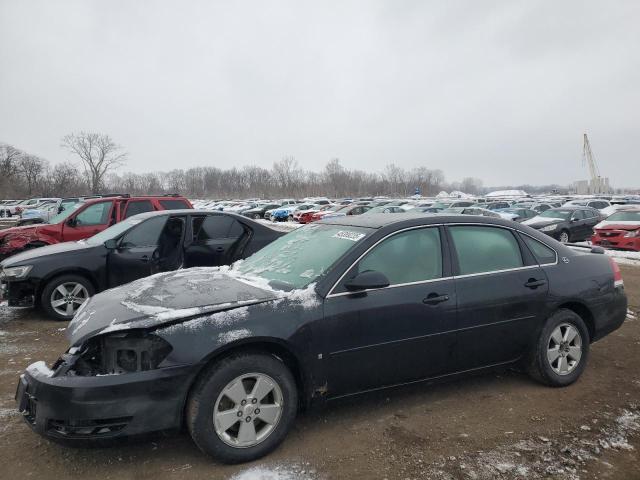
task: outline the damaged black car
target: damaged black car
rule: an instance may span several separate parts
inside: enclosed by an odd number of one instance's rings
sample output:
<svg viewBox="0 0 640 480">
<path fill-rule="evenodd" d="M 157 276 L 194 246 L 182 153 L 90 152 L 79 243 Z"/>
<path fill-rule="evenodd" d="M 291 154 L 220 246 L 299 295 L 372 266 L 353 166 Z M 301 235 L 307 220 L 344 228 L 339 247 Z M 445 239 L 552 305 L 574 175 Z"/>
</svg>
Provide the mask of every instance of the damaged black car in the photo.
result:
<svg viewBox="0 0 640 480">
<path fill-rule="evenodd" d="M 528 227 L 499 219 L 476 216 L 371 215 L 334 218 L 306 226 L 279 238 L 249 258 L 230 267 L 185 269 L 156 275 L 100 293 L 81 306 L 68 329 L 70 347 L 51 368 L 40 361 L 28 367 L 20 378 L 15 399 L 28 425 L 48 439 L 80 443 L 185 427 L 199 448 L 219 461 L 232 463 L 257 459 L 277 447 L 290 429 L 299 410 L 315 403 L 378 389 L 518 363 L 526 367 L 534 378 L 550 386 L 566 386 L 576 381 L 586 366 L 590 345 L 622 325 L 628 305 L 620 272 L 613 260 L 602 254 L 577 252 Z"/>
</svg>

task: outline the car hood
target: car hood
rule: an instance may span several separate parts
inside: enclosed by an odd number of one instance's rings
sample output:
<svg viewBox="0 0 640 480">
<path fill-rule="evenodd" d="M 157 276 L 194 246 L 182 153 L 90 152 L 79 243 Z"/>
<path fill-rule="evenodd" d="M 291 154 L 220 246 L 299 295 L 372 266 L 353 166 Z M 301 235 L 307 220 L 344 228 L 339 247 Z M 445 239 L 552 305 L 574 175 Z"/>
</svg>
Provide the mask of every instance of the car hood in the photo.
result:
<svg viewBox="0 0 640 480">
<path fill-rule="evenodd" d="M 93 335 L 138 328 L 151 328 L 181 322 L 205 313 L 212 313 L 264 302 L 278 298 L 278 291 L 270 289 L 267 284 L 256 283 L 231 274 L 228 268 L 197 267 L 173 272 L 157 274 L 95 295 L 80 308 L 67 329 L 67 336 L 72 346 L 77 346 Z"/>
<path fill-rule="evenodd" d="M 543 217 L 537 216 L 530 219 L 523 221 L 522 224 L 527 225 L 534 228 L 538 228 L 553 224 L 557 224 L 561 223 L 566 220 L 559 218 Z"/>
<path fill-rule="evenodd" d="M 21 265 L 25 264 L 32 260 L 41 258 L 48 255 L 61 254 L 72 252 L 76 252 L 93 248 L 95 248 L 95 245 L 90 245 L 83 241 L 79 241 L 75 242 L 67 242 L 43 246 L 38 248 L 27 250 L 12 256 L 2 262 L 2 266 L 7 267 Z"/>
<path fill-rule="evenodd" d="M 631 231 L 635 230 L 640 229 L 640 224 L 636 221 L 606 221 L 606 220 L 597 224 L 593 229 L 604 229 L 627 230 Z"/>
<path fill-rule="evenodd" d="M 34 226 L 21 226 L 17 227 L 13 227 L 6 229 L 0 231 L 0 238 L 8 236 L 17 235 L 33 236 L 33 235 L 37 234 L 38 227 Z"/>
</svg>

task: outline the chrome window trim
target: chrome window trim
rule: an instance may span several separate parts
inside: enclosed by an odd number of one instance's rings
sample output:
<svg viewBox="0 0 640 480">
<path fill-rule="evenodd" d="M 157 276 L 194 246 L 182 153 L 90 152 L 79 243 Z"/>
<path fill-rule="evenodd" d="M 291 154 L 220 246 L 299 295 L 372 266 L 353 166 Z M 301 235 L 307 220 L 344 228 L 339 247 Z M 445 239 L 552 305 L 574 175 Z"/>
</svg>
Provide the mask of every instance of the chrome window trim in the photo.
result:
<svg viewBox="0 0 640 480">
<path fill-rule="evenodd" d="M 481 223 L 451 223 L 445 224 L 442 223 L 438 224 L 432 224 L 409 227 L 390 233 L 378 241 L 370 247 L 355 260 L 343 273 L 333 285 L 325 298 L 331 298 L 394 288 L 399 287 L 431 283 L 439 281 L 470 277 L 495 274 L 529 269 L 547 266 L 554 266 L 558 264 L 559 257 L 556 249 L 544 242 L 530 235 L 515 228 L 509 226 Z M 333 293 L 335 289 L 340 283 L 346 275 L 362 258 L 383 241 L 392 236 L 406 231 L 424 228 L 447 226 L 467 226 L 469 225 L 486 226 L 505 229 L 525 235 L 551 249 L 555 254 L 555 262 L 551 263 L 539 264 L 508 269 L 497 270 L 445 277 L 414 282 L 392 285 L 386 287 L 348 292 Z"/>
</svg>

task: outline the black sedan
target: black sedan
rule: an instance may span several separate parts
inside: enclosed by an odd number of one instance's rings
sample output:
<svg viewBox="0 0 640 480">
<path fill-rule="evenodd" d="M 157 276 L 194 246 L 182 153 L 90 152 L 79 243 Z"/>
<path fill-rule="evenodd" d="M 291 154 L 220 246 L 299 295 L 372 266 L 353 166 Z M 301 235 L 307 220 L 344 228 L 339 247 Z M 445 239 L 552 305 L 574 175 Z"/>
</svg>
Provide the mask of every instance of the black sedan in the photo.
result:
<svg viewBox="0 0 640 480">
<path fill-rule="evenodd" d="M 270 204 L 265 204 L 243 211 L 242 215 L 249 218 L 258 219 L 262 219 L 266 211 L 278 208 L 282 205 L 278 203 L 272 203 Z"/>
<path fill-rule="evenodd" d="M 372 214 L 340 217 L 304 226 L 278 239 L 231 269 L 192 269 L 158 275 L 96 295 L 82 307 L 67 330 L 70 347 L 50 369 L 43 361 L 31 365 L 20 378 L 16 398 L 27 424 L 47 438 L 81 443 L 185 426 L 200 449 L 225 463 L 253 460 L 275 449 L 292 427 L 298 408 L 319 402 L 388 387 L 519 363 L 545 385 L 560 387 L 574 383 L 585 369 L 591 344 L 621 326 L 628 308 L 619 269 L 611 258 L 601 254 L 577 252 L 532 229 L 510 221 L 483 217 Z"/>
<path fill-rule="evenodd" d="M 84 241 L 62 243 L 43 247 L 14 255 L 0 263 L 0 279 L 10 306 L 41 306 L 50 317 L 60 320 L 70 320 L 83 302 L 97 292 L 157 273 L 196 266 L 214 266 L 227 265 L 252 254 L 283 234 L 246 218 L 229 213 L 187 210 L 176 210 L 144 213 L 129 218 Z"/>
<path fill-rule="evenodd" d="M 600 222 L 601 218 L 599 211 L 588 207 L 562 207 L 549 209 L 532 218 L 523 221 L 522 223 L 540 231 L 564 243 L 586 240 L 590 238 L 593 232 L 593 227 Z"/>
</svg>

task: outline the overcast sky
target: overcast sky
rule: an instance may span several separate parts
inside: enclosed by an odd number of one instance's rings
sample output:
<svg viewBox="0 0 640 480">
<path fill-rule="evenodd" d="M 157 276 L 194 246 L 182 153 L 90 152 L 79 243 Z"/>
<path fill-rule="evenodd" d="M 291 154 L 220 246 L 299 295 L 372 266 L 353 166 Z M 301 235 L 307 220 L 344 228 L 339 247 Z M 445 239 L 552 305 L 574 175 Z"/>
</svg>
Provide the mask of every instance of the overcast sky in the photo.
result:
<svg viewBox="0 0 640 480">
<path fill-rule="evenodd" d="M 443 169 L 449 182 L 476 175 L 487 185 L 568 183 L 588 176 L 581 162 L 583 131 L 588 133 L 601 170 L 616 187 L 640 186 L 640 3 L 636 1 L 438 1 L 199 1 L 62 1 L 0 0 L 0 140 L 58 163 L 71 158 L 60 146 L 61 136 L 80 129 L 108 133 L 130 153 L 127 170 L 139 172 L 207 165 L 226 167 L 254 164 L 267 167 L 284 155 L 293 155 L 303 168 L 320 170 L 329 158 L 338 157 L 348 167 L 380 171 L 390 162 L 406 168 L 421 166 Z"/>
</svg>

